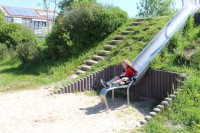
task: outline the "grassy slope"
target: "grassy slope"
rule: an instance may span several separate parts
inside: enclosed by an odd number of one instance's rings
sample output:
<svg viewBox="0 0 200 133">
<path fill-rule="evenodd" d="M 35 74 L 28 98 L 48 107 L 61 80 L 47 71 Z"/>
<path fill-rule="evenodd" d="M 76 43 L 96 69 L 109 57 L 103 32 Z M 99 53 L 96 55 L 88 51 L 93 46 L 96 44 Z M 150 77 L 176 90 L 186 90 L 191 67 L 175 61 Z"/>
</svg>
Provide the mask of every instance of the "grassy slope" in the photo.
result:
<svg viewBox="0 0 200 133">
<path fill-rule="evenodd" d="M 181 33 L 177 33 L 173 39 L 168 43 L 168 47 L 165 48 L 154 60 L 151 64 L 151 68 L 161 69 L 179 72 L 188 73 L 188 79 L 184 83 L 184 92 L 179 95 L 176 101 L 170 109 L 159 115 L 154 119 L 149 122 L 141 131 L 150 133 L 148 132 L 160 133 L 164 132 L 171 133 L 175 132 L 186 133 L 193 133 L 200 132 L 200 79 L 199 64 L 200 58 L 199 54 L 200 50 L 199 44 L 197 44 L 199 36 L 195 39 L 191 39 L 187 36 L 183 36 Z M 195 49 L 195 53 L 192 57 L 186 52 L 191 49 Z M 196 33 L 195 29 L 200 29 L 196 27 L 196 28 L 189 32 L 189 36 L 195 35 Z M 173 41 L 176 40 L 176 45 L 172 50 Z"/>
<path fill-rule="evenodd" d="M 128 38 L 127 36 L 126 40 L 120 43 L 119 43 L 118 47 L 113 49 L 111 54 L 107 56 L 105 60 L 101 61 L 96 65 L 92 67 L 92 68 L 86 75 L 96 70 L 99 70 L 108 66 L 112 65 L 121 64 L 121 62 L 120 61 L 127 58 L 128 59 L 132 61 L 139 53 L 148 43 L 158 32 L 165 24 L 169 19 L 169 17 L 166 17 L 161 19 L 155 18 L 154 18 L 144 22 L 139 26 L 135 28 L 134 29 L 134 33 L 132 33 Z"/>
<path fill-rule="evenodd" d="M 200 114 L 199 101 L 200 97 L 198 88 L 200 88 L 200 79 L 199 77 L 200 73 L 198 68 L 190 67 L 193 66 L 186 63 L 182 63 L 185 52 L 185 48 L 190 47 L 196 47 L 196 51 L 200 51 L 196 44 L 194 40 L 188 41 L 186 38 L 179 34 L 174 37 L 180 43 L 176 43 L 176 47 L 171 48 L 167 47 L 157 56 L 151 64 L 151 67 L 161 69 L 173 71 L 182 72 L 189 74 L 188 80 L 185 83 L 184 89 L 184 93 L 180 95 L 177 101 L 171 109 L 157 116 L 139 131 L 152 133 L 169 132 L 197 132 L 199 129 L 198 125 L 200 120 L 199 115 Z M 33 88 L 51 83 L 65 78 L 76 70 L 76 66 L 80 65 L 84 59 L 85 60 L 88 57 L 114 36 L 119 33 L 121 29 L 125 27 L 125 25 L 110 36 L 97 46 L 98 47 L 93 48 L 79 56 L 68 60 L 64 59 L 57 61 L 45 61 L 39 64 L 32 64 L 22 65 L 18 62 L 12 62 L 9 60 L 0 62 L 0 91 L 6 91 L 22 89 Z M 134 33 L 127 38 L 124 42 L 120 43 L 119 47 L 115 48 L 112 52 L 105 60 L 100 62 L 89 71 L 85 74 L 88 74 L 106 67 L 112 65 L 119 64 L 121 59 L 127 58 L 133 60 L 138 54 L 154 36 L 158 33 L 159 29 L 163 27 L 169 19 L 171 17 L 165 17 L 167 18 L 157 19 L 155 18 L 147 21 L 140 26 L 136 28 Z M 167 45 L 173 46 L 173 40 Z"/>
<path fill-rule="evenodd" d="M 18 61 L 14 61 L 9 59 L 9 58 L 0 62 L 0 92 L 14 91 L 18 90 L 29 89 L 34 89 L 39 87 L 40 86 L 48 85 L 48 84 L 65 79 L 70 75 L 74 73 L 79 65 L 86 59 L 92 55 L 96 50 L 100 49 L 109 41 L 115 36 L 125 29 L 125 28 L 130 22 L 128 22 L 122 26 L 103 41 L 96 46 L 83 53 L 82 53 L 77 57 L 63 59 L 55 60 L 45 60 L 41 62 L 36 64 L 32 63 L 26 64 L 22 64 Z M 130 21 L 132 22 L 133 20 Z"/>
<path fill-rule="evenodd" d="M 86 59 L 91 55 L 95 53 L 95 51 L 99 49 L 103 49 L 102 47 L 115 36 L 120 34 L 122 30 L 125 30 L 129 23 L 135 20 L 131 20 L 122 26 L 116 31 L 95 47 L 90 49 L 83 53 L 81 53 L 79 57 L 74 57 L 69 59 L 51 60 L 45 60 L 39 63 L 35 64 L 32 63 L 28 64 L 22 64 L 18 61 L 14 61 L 9 59 L 9 58 L 0 62 L 0 92 L 13 91 L 27 89 L 34 89 L 54 82 L 59 81 L 66 78 L 70 75 L 74 73 L 78 66 Z M 134 35 L 129 35 L 127 39 L 121 43 L 119 47 L 115 49 L 113 53 L 109 55 L 105 61 L 103 61 L 96 66 L 94 66 L 92 70 L 85 74 L 90 73 L 113 64 L 119 64 L 118 59 L 122 59 L 125 58 L 126 54 L 121 55 L 121 53 L 125 53 L 127 50 L 131 50 L 131 54 L 127 57 L 132 60 L 147 43 L 158 31 L 158 25 L 150 26 L 150 23 L 159 23 L 155 20 L 150 20 L 152 21 L 147 22 L 140 26 L 135 29 Z M 132 36 L 138 37 L 137 38 L 143 41 L 138 41 L 134 42 Z M 160 25 L 160 29 L 164 24 L 166 19 L 163 19 Z M 149 28 L 148 32 L 141 31 L 146 28 Z M 124 52 L 118 52 L 121 48 Z M 85 75 L 81 75 L 82 78 Z M 68 84 L 70 81 L 64 84 Z M 115 57 L 116 58 L 110 58 Z"/>
<path fill-rule="evenodd" d="M 194 28 L 186 35 L 182 35 L 182 30 L 178 33 L 171 39 L 166 48 L 163 49 L 156 57 L 151 64 L 152 68 L 186 73 L 189 75 L 187 80 L 184 84 L 184 91 L 178 98 L 176 102 L 171 108 L 155 118 L 146 125 L 141 129 L 139 131 L 150 133 L 154 133 L 189 132 L 193 133 L 196 132 L 200 132 L 200 88 L 200 79 L 199 74 L 200 76 L 199 68 L 200 70 L 200 65 L 196 63 L 200 61 L 200 53 L 200 49 L 196 42 L 200 40 L 196 38 L 191 37 L 197 34 L 196 30 L 200 28 Z M 135 32 L 132 37 L 128 38 L 125 42 L 122 42 L 120 46 L 114 50 L 112 54 L 104 61 L 103 61 L 93 68 L 93 70 L 98 70 L 110 65 L 119 64 L 121 59 L 127 58 L 133 60 L 149 41 L 156 35 L 160 28 L 164 26 L 170 17 L 158 20 L 157 19 L 153 19 L 143 24 L 135 30 Z M 190 57 L 190 54 L 187 54 L 187 49 L 192 49 L 195 48 L 196 54 L 196 58 Z M 146 27 L 149 30 L 145 31 Z"/>
</svg>

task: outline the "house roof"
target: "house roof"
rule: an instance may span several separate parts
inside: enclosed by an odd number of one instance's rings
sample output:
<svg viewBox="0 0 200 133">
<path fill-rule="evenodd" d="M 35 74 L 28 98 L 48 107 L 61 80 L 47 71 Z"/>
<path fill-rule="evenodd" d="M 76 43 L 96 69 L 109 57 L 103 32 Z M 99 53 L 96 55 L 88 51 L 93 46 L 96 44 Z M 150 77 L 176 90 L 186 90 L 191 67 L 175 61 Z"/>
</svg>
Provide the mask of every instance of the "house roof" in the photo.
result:
<svg viewBox="0 0 200 133">
<path fill-rule="evenodd" d="M 3 11 L 5 15 L 5 16 L 19 18 L 27 18 L 38 19 L 47 20 L 47 10 L 39 9 L 28 8 L 18 7 L 6 6 L 0 5 L 0 7 Z M 53 19 L 54 13 L 54 11 L 53 10 L 49 10 L 48 13 L 48 18 L 49 20 Z M 55 16 L 59 15 L 58 14 L 57 10 L 56 12 L 55 10 Z"/>
</svg>

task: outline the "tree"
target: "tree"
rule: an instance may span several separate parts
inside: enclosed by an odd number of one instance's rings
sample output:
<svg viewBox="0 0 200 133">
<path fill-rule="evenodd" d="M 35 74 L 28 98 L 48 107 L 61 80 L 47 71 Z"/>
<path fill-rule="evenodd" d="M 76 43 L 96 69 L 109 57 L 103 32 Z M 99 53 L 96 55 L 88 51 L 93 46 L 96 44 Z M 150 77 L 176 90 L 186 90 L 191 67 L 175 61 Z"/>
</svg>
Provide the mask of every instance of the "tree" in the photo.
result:
<svg viewBox="0 0 200 133">
<path fill-rule="evenodd" d="M 169 15 L 174 13 L 175 11 L 176 13 L 175 4 L 174 0 L 141 0 L 141 2 L 139 3 L 137 3 L 138 14 L 136 15 L 139 17 L 153 17 Z"/>
<path fill-rule="evenodd" d="M 5 16 L 1 10 L 0 11 L 0 25 L 1 27 L 4 23 L 5 25 Z"/>
<path fill-rule="evenodd" d="M 50 16 L 49 18 L 49 11 L 52 3 L 54 7 L 53 10 L 52 8 L 53 12 L 52 24 L 54 24 L 56 16 L 56 11 L 58 4 L 57 6 L 57 1 L 59 0 L 43 0 L 42 3 L 38 3 L 37 5 L 39 6 L 42 5 L 44 10 L 46 10 L 47 25 L 47 28 L 48 34 L 50 29 L 49 30 L 50 21 L 49 23 L 50 19 L 49 20 Z"/>
<path fill-rule="evenodd" d="M 47 12 L 47 31 L 49 34 L 49 23 L 50 25 L 49 20 L 49 12 L 50 4 L 51 0 L 43 0 L 43 4 L 44 8 Z"/>
<path fill-rule="evenodd" d="M 54 9 L 53 20 L 55 23 L 55 16 L 56 18 L 55 14 L 56 15 L 57 4 L 57 0 L 52 1 L 54 4 Z"/>
<path fill-rule="evenodd" d="M 128 16 L 126 12 L 117 7 L 111 6 L 105 6 L 101 4 L 94 2 L 82 1 L 82 2 L 75 3 L 77 2 L 72 3 L 68 9 L 67 7 L 67 11 L 62 12 L 56 20 L 56 24 L 53 29 L 51 33 L 49 34 L 48 35 L 46 39 L 46 43 L 48 47 L 48 53 L 49 57 L 51 57 L 55 58 L 61 56 L 68 57 L 72 56 L 79 55 L 85 51 L 89 50 L 92 47 L 96 46 L 100 41 L 104 40 L 104 39 L 128 20 Z"/>
<path fill-rule="evenodd" d="M 62 13 L 62 11 L 66 11 L 68 7 L 70 7 L 71 4 L 75 2 L 79 3 L 80 2 L 84 1 L 89 2 L 96 2 L 96 0 L 62 0 L 59 4 L 59 9 L 60 7 Z"/>
</svg>

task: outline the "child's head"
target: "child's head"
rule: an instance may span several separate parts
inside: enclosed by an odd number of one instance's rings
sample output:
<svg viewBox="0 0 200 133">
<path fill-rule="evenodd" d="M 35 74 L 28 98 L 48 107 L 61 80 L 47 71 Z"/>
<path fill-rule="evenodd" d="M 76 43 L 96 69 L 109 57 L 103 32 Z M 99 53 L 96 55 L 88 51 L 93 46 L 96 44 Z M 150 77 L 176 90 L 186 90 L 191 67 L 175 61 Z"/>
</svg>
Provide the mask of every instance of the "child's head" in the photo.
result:
<svg viewBox="0 0 200 133">
<path fill-rule="evenodd" d="M 122 65 L 125 70 L 127 67 L 133 66 L 132 65 L 128 59 L 126 59 L 122 61 Z"/>
</svg>

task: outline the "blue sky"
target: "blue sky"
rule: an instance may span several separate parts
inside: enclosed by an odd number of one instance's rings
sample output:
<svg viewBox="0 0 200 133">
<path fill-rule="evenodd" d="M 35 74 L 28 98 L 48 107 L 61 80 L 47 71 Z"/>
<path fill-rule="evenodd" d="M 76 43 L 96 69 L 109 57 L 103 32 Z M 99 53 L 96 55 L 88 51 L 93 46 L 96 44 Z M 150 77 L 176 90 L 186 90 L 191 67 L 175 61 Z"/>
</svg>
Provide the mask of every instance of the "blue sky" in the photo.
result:
<svg viewBox="0 0 200 133">
<path fill-rule="evenodd" d="M 137 8 L 136 10 L 137 4 L 135 4 L 140 2 L 140 0 L 98 0 L 98 2 L 100 2 L 104 4 L 112 4 L 121 8 L 124 10 L 128 13 L 130 17 L 134 17 L 137 13 Z M 42 5 L 37 5 L 40 3 L 42 3 L 42 0 L 0 0 L 0 4 L 2 5 L 13 6 L 21 7 L 36 8 L 43 8 Z M 177 8 L 180 8 L 182 6 L 182 2 L 181 1 L 183 0 L 176 0 L 176 4 Z M 61 0 L 57 0 L 59 1 Z"/>
</svg>

